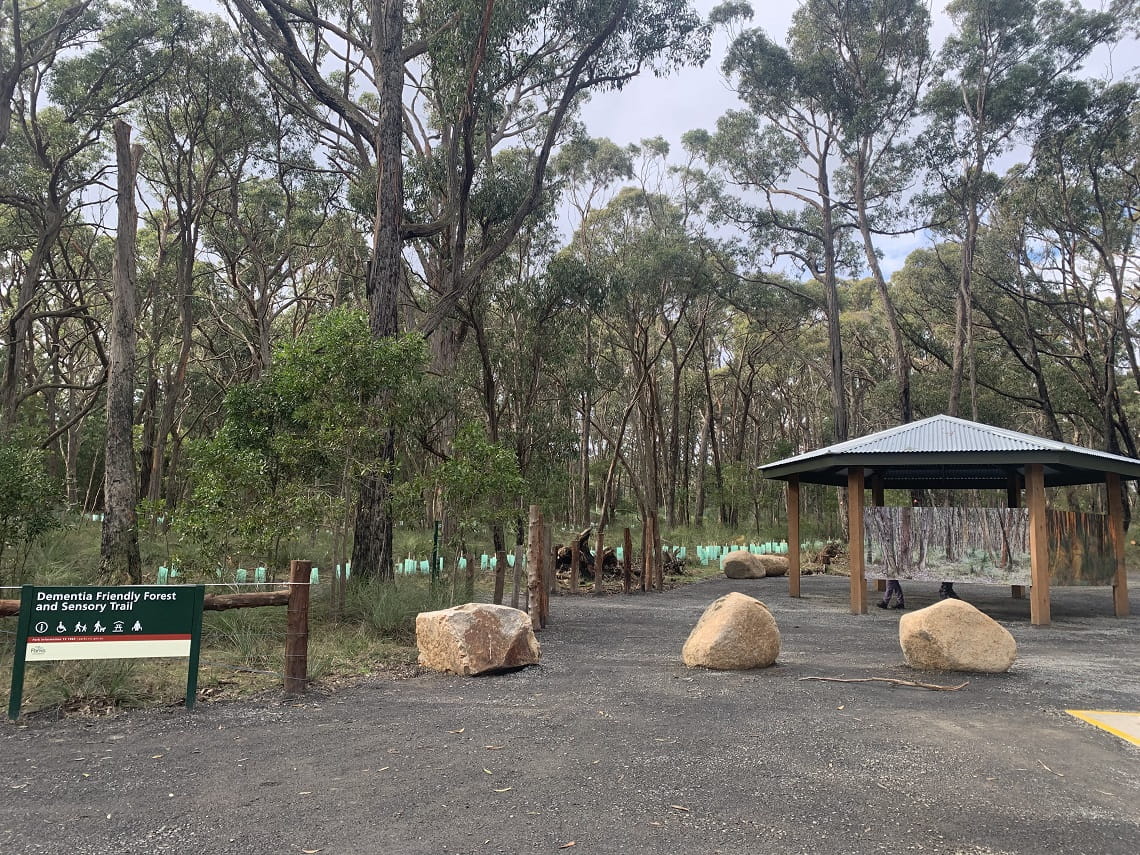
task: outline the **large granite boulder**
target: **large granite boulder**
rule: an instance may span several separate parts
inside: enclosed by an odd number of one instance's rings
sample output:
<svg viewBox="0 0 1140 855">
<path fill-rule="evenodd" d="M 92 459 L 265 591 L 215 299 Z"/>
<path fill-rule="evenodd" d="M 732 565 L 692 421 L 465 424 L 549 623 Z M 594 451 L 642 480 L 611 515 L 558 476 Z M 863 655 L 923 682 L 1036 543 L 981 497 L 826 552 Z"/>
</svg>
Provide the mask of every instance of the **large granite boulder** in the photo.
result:
<svg viewBox="0 0 1140 855">
<path fill-rule="evenodd" d="M 724 556 L 722 562 L 724 572 L 727 578 L 734 579 L 749 579 L 764 578 L 767 574 L 766 566 L 759 555 L 755 555 L 746 550 L 733 550 Z"/>
<path fill-rule="evenodd" d="M 789 571 L 789 561 L 786 555 L 762 554 L 757 556 L 763 565 L 767 576 L 785 576 Z"/>
<path fill-rule="evenodd" d="M 704 612 L 684 644 L 682 658 L 686 666 L 725 670 L 741 670 L 768 667 L 776 661 L 780 648 L 780 635 L 775 619 L 763 603 L 742 593 L 732 592 L 716 600 Z"/>
<path fill-rule="evenodd" d="M 928 607 L 904 615 L 899 622 L 899 639 L 907 665 L 915 669 L 965 671 L 995 673 L 1006 672 L 1015 660 L 1017 653 L 1016 642 L 1008 630 L 970 604 L 958 599 L 946 599 Z"/>
<path fill-rule="evenodd" d="M 523 611 L 506 606 L 481 603 L 469 603 L 452 608 L 421 613 L 416 617 L 416 636 L 420 664 L 427 668 L 469 676 L 515 668 L 538 663 L 540 656 L 540 648 L 533 631 L 530 617 Z"/>
</svg>

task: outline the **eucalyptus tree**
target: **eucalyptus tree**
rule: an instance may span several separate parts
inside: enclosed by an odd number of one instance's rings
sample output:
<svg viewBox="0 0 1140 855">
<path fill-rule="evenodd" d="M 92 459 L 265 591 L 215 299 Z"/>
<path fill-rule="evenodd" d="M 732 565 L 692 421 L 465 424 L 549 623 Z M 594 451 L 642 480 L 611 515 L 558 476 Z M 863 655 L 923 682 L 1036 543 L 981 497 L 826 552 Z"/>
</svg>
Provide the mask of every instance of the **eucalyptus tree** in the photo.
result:
<svg viewBox="0 0 1140 855">
<path fill-rule="evenodd" d="M 1086 318 L 1098 318 L 1098 335 L 1085 341 L 1100 341 L 1101 353 L 1085 356 L 1090 379 L 1098 387 L 1101 422 L 1099 427 L 1106 450 L 1136 452 L 1133 430 L 1121 400 L 1119 383 L 1130 381 L 1134 392 L 1140 392 L 1140 371 L 1131 323 L 1140 298 L 1135 289 L 1135 277 L 1140 258 L 1140 167 L 1136 150 L 1140 140 L 1140 88 L 1133 81 L 1110 85 L 1090 83 L 1064 106 L 1050 113 L 1035 144 L 1035 167 L 1028 179 L 1033 189 L 1033 206 L 1029 215 L 1043 243 L 1038 258 L 1069 244 L 1078 250 L 1071 276 L 1085 279 L 1090 285 L 1084 311 Z"/>
<path fill-rule="evenodd" d="M 670 413 L 679 420 L 679 406 L 674 410 L 668 401 L 681 393 L 679 373 L 705 342 L 703 334 L 712 301 L 710 260 L 689 232 L 683 209 L 667 196 L 638 187 L 626 187 L 604 208 L 587 217 L 568 250 L 582 259 L 588 245 L 590 261 L 586 268 L 600 285 L 605 302 L 604 326 L 599 331 L 602 352 L 612 353 L 626 375 L 613 391 L 620 417 L 602 421 L 600 408 L 595 410 L 593 428 L 610 446 L 611 456 L 599 519 L 599 532 L 603 529 L 611 509 L 610 491 L 619 465 L 628 473 L 646 533 L 646 549 L 652 553 L 646 568 L 656 567 L 660 549 L 659 508 L 667 503 L 666 473 L 675 474 L 676 464 L 670 461 Z M 648 147 L 661 151 L 661 143 L 648 140 Z"/>
<path fill-rule="evenodd" d="M 590 217 L 594 210 L 608 202 L 619 182 L 633 179 L 633 163 L 630 148 L 618 146 L 609 139 L 573 139 L 561 148 L 553 164 L 565 199 L 576 214 L 575 231 Z M 598 300 L 582 299 L 576 301 L 582 317 L 579 327 L 583 338 L 577 345 L 583 349 L 583 359 L 573 373 L 573 392 L 577 396 L 580 424 L 577 493 L 573 519 L 582 524 L 590 518 L 592 505 L 590 475 L 591 428 L 596 381 L 593 369 L 595 348 L 592 318 L 598 307 Z M 588 266 L 591 262 L 589 243 L 581 247 L 581 262 Z"/>
<path fill-rule="evenodd" d="M 229 345 L 240 351 L 233 364 L 240 381 L 255 379 L 269 369 L 276 337 L 294 337 L 307 326 L 310 305 L 326 308 L 336 305 L 340 280 L 332 267 L 340 251 L 338 230 L 346 229 L 351 237 L 353 220 L 338 210 L 342 186 L 335 176 L 320 175 L 282 163 L 271 178 L 236 174 L 204 228 L 205 246 L 216 259 L 206 292 L 211 323 Z"/>
<path fill-rule="evenodd" d="M 358 198 L 371 219 L 371 244 L 366 287 L 374 336 L 395 335 L 403 280 L 403 243 L 414 238 L 428 243 L 427 255 L 443 260 L 432 280 L 434 304 L 427 308 L 420 329 L 430 333 L 438 328 L 494 261 L 505 252 L 542 199 L 550 156 L 574 110 L 588 93 L 619 87 L 646 68 L 662 70 L 681 62 L 703 60 L 708 37 L 685 0 L 594 0 L 573 4 L 541 0 L 510 3 L 422 2 L 407 23 L 402 0 L 303 7 L 279 0 L 227 0 L 240 24 L 250 53 L 281 99 L 306 112 L 322 130 L 329 157 L 357 182 Z M 388 511 L 391 465 L 363 476 L 352 560 L 361 575 L 391 575 L 391 519 Z M 500 184 L 495 152 L 508 139 L 530 153 L 523 181 L 512 184 L 486 228 L 473 229 L 472 210 L 476 187 Z M 417 165 L 423 199 L 408 198 L 404 191 L 404 156 Z M 406 75 L 413 81 L 409 103 L 404 98 Z M 389 461 L 394 453 L 394 439 L 387 442 Z"/>
<path fill-rule="evenodd" d="M 982 227 L 1002 183 L 994 168 L 1017 144 L 1026 142 L 1036 119 L 1052 104 L 1067 97 L 1074 87 L 1073 75 L 1094 48 L 1114 38 L 1126 20 L 1126 0 L 1103 12 L 1085 10 L 1079 3 L 1056 0 L 954 0 L 946 8 L 956 30 L 946 39 L 939 54 L 935 80 L 924 101 L 928 126 L 923 135 L 927 164 L 940 201 L 936 214 L 941 232 L 957 239 L 960 251 L 948 410 L 954 416 L 960 411 L 963 381 L 969 372 L 971 409 L 976 416 L 972 315 L 976 249 Z"/>
<path fill-rule="evenodd" d="M 114 125 L 117 189 L 116 196 L 117 222 L 113 268 L 112 315 L 108 339 L 108 363 L 105 420 L 106 429 L 104 463 L 104 515 L 100 551 L 100 575 L 103 579 L 141 585 L 142 578 L 137 519 L 137 472 L 133 439 L 137 333 L 136 242 L 138 220 L 135 183 L 142 147 L 131 142 L 132 127 L 120 119 Z"/>
<path fill-rule="evenodd" d="M 11 90 L 12 124 L 0 161 L 0 206 L 21 221 L 25 239 L 21 273 L 4 330 L 5 366 L 0 392 L 0 430 L 10 432 L 15 425 L 18 409 L 29 393 L 24 388 L 29 354 L 33 347 L 31 335 L 50 255 L 65 233 L 80 222 L 80 209 L 94 202 L 86 193 L 98 183 L 106 166 L 103 138 L 113 118 L 167 71 L 166 48 L 181 24 L 182 6 L 167 0 L 134 0 L 130 3 L 97 2 L 84 9 L 66 31 L 73 34 L 74 50 L 37 51 L 38 65 L 24 64 Z M 20 22 L 34 28 L 41 19 L 40 15 L 20 16 Z"/>
<path fill-rule="evenodd" d="M 910 134 L 930 62 L 928 35 L 930 21 L 926 3 L 919 0 L 806 0 L 795 14 L 788 37 L 794 51 L 807 59 L 807 69 L 834 92 L 838 157 L 845 168 L 837 174 L 837 186 L 853 212 L 866 266 L 876 287 L 890 335 L 897 396 L 896 416 L 906 423 L 912 419 L 909 355 L 879 257 L 878 238 L 882 235 L 915 228 L 912 223 L 900 222 L 916 167 Z"/>
<path fill-rule="evenodd" d="M 846 104 L 827 73 L 809 29 L 810 16 L 800 11 L 801 28 L 791 31 L 788 46 L 779 45 L 761 28 L 744 29 L 733 40 L 722 66 L 747 109 L 730 111 L 718 120 L 715 135 L 696 131 L 687 137 L 690 144 L 699 148 L 726 185 L 738 193 L 721 196 L 719 218 L 744 230 L 747 269 L 791 267 L 822 285 L 822 309 L 827 321 L 834 439 L 841 441 L 848 437 L 849 408 L 844 382 L 844 360 L 840 321 L 839 281 L 858 264 L 849 234 L 854 226 L 838 183 L 838 171 L 842 168 L 841 143 Z M 734 3 L 719 7 L 713 17 L 725 23 L 752 16 L 748 4 Z"/>
<path fill-rule="evenodd" d="M 203 276 L 199 266 L 203 225 L 215 208 L 227 206 L 232 190 L 250 177 L 259 156 L 272 150 L 270 134 L 285 133 L 289 128 L 273 128 L 265 97 L 228 26 L 220 18 L 188 12 L 178 37 L 169 51 L 172 72 L 154 83 L 133 105 L 146 153 L 140 169 L 155 206 L 149 220 L 159 239 L 156 263 L 171 272 L 157 271 L 149 279 L 152 288 L 168 282 L 170 301 L 150 293 L 147 405 L 156 413 L 143 419 L 154 426 L 149 438 L 146 470 L 147 498 L 156 506 L 164 494 L 170 443 L 178 411 L 183 407 L 196 325 L 196 280 Z M 170 324 L 165 314 L 172 305 L 176 313 L 176 324 Z M 174 348 L 168 343 L 172 325 L 177 331 Z"/>
<path fill-rule="evenodd" d="M 103 381 L 108 359 L 104 342 L 104 322 L 107 314 L 104 275 L 110 267 L 110 241 L 93 227 L 69 229 L 67 241 L 58 245 L 48 262 L 50 286 L 43 294 L 32 337 L 41 343 L 27 367 L 33 375 L 32 385 L 44 403 L 41 446 L 55 451 L 47 457 L 48 466 L 64 485 L 66 508 L 90 506 L 98 485 L 92 483 L 102 429 L 91 429 L 90 417 L 102 402 Z M 86 495 L 81 495 L 80 477 L 86 475 Z"/>
<path fill-rule="evenodd" d="M 87 41 L 101 25 L 100 16 L 90 10 L 97 0 L 46 0 L 29 6 L 17 0 L 11 0 L 0 7 L 0 149 L 9 136 L 14 107 L 22 108 L 23 95 L 21 91 L 28 75 L 39 75 L 52 66 L 61 52 L 77 49 Z"/>
<path fill-rule="evenodd" d="M 1036 397 L 1030 403 L 1041 411 L 1043 424 L 1055 438 L 1099 443 L 1109 451 L 1134 453 L 1136 445 L 1129 410 L 1120 387 L 1136 383 L 1131 321 L 1137 298 L 1132 282 L 1137 261 L 1135 213 L 1140 197 L 1136 166 L 1137 111 L 1135 86 L 1129 83 L 1112 85 L 1090 83 L 1073 90 L 1073 97 L 1049 113 L 1034 146 L 1034 162 L 1007 175 L 990 224 L 979 243 L 974 303 L 986 326 L 1006 342 L 1009 353 L 1032 378 L 1032 384 L 1009 384 L 1001 391 L 1008 396 Z"/>
<path fill-rule="evenodd" d="M 440 380 L 451 383 L 452 408 L 469 441 L 472 421 L 482 422 L 486 442 L 512 455 L 520 490 L 513 497 L 514 514 L 484 514 L 497 560 L 494 599 L 501 603 L 507 558 L 506 524 L 514 518 L 520 544 L 526 506 L 537 502 L 549 506 L 562 499 L 558 476 L 572 446 L 573 430 L 568 427 L 559 379 L 575 371 L 575 287 L 548 264 L 559 243 L 553 206 L 545 206 L 527 224 L 512 247 L 489 269 L 480 287 L 468 293 L 456 308 L 456 319 L 468 333 L 454 370 Z M 454 520 L 458 526 L 445 525 L 445 532 L 463 525 L 462 513 L 473 519 L 471 509 L 449 503 L 448 495 L 457 495 L 455 486 L 439 492 L 443 505 L 435 511 L 447 522 Z M 442 460 L 445 472 L 453 471 L 455 450 L 450 447 L 450 436 L 438 429 L 438 424 L 428 441 Z M 475 212 L 482 213 L 482 206 L 477 202 Z"/>
</svg>

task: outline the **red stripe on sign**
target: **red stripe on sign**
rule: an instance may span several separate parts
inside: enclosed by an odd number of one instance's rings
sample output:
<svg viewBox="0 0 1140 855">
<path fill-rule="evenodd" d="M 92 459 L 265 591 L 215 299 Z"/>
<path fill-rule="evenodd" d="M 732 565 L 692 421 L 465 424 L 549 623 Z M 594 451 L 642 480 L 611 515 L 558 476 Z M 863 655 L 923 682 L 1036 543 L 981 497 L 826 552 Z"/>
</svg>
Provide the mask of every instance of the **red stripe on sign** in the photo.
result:
<svg viewBox="0 0 1140 855">
<path fill-rule="evenodd" d="M 192 635 L 188 634 L 128 634 L 73 636 L 46 636 L 29 637 L 26 643 L 79 642 L 141 641 L 178 640 L 190 640 Z"/>
</svg>

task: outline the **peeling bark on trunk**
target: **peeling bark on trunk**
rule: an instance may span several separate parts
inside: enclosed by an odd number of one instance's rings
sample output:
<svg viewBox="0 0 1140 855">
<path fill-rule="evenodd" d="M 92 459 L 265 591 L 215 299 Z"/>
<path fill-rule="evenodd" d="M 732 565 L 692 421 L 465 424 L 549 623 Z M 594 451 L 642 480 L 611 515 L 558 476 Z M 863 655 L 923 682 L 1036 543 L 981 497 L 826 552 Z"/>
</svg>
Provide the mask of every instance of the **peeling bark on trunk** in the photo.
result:
<svg viewBox="0 0 1140 855">
<path fill-rule="evenodd" d="M 105 514 L 102 529 L 100 575 L 106 581 L 139 584 L 142 580 L 136 516 L 136 471 L 133 442 L 136 332 L 135 253 L 137 222 L 134 188 L 141 147 L 130 145 L 131 126 L 116 120 L 114 127 L 118 173 L 118 228 L 115 243 L 112 324 L 110 336 L 106 415 L 105 476 Z"/>
<path fill-rule="evenodd" d="M 373 14 L 373 43 L 380 54 L 378 88 L 379 114 L 373 144 L 377 167 L 376 209 L 373 222 L 372 251 L 366 282 L 372 335 L 378 338 L 393 336 L 398 332 L 397 304 L 402 274 L 402 242 L 401 235 L 403 204 L 402 161 L 403 9 L 402 0 L 379 0 Z M 377 467 L 361 479 L 353 548 L 352 564 L 355 577 L 393 579 L 392 548 L 393 523 L 390 505 L 395 459 L 395 436 L 390 429 Z M 376 406 L 383 409 L 385 402 L 378 400 Z"/>
</svg>

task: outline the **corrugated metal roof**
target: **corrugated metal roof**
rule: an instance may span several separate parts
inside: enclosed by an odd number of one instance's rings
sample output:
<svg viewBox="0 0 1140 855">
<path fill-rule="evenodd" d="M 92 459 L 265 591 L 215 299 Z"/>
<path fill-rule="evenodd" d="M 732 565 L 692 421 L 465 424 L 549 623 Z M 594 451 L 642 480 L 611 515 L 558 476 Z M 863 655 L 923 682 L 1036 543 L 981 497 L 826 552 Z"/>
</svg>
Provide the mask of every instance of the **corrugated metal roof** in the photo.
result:
<svg viewBox="0 0 1140 855">
<path fill-rule="evenodd" d="M 944 415 L 939 415 L 832 446 L 831 453 L 848 452 L 873 453 L 922 452 L 1016 452 L 1040 450 L 1059 450 L 1065 445 L 1031 435 L 1019 433 Z"/>
<path fill-rule="evenodd" d="M 1059 483 L 1072 483 L 1074 468 L 1092 472 L 1115 471 L 1126 477 L 1140 478 L 1140 461 L 1135 459 L 944 415 L 938 415 L 923 420 L 903 425 L 761 466 L 766 475 L 778 477 L 827 469 L 834 473 L 848 465 L 870 466 L 887 465 L 897 477 L 901 470 L 909 470 L 911 479 L 916 478 L 918 468 L 932 464 L 956 466 L 991 466 L 1001 461 L 1003 455 L 1009 455 L 1008 462 L 1015 465 L 1034 458 L 1068 468 L 1069 474 L 1052 476 Z M 876 464 L 879 456 L 884 458 L 884 464 Z"/>
</svg>

